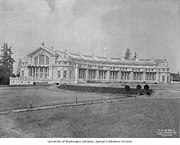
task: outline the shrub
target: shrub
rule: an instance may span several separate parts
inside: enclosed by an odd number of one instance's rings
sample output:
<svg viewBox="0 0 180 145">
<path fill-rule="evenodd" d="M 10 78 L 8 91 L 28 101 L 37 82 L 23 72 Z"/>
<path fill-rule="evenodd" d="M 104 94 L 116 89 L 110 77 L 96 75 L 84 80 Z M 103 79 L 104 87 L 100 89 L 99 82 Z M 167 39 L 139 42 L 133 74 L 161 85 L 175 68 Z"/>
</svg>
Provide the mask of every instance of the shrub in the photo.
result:
<svg viewBox="0 0 180 145">
<path fill-rule="evenodd" d="M 141 85 L 137 85 L 136 88 L 137 90 L 141 90 Z"/>
<path fill-rule="evenodd" d="M 144 88 L 144 90 L 149 90 L 149 85 L 145 85 Z"/>
<path fill-rule="evenodd" d="M 33 85 L 36 85 L 36 82 L 33 82 Z"/>
<path fill-rule="evenodd" d="M 152 90 L 148 90 L 146 93 L 146 95 L 150 96 L 152 92 Z"/>
<path fill-rule="evenodd" d="M 130 86 L 126 85 L 125 86 L 125 91 L 128 92 L 130 91 Z"/>
</svg>

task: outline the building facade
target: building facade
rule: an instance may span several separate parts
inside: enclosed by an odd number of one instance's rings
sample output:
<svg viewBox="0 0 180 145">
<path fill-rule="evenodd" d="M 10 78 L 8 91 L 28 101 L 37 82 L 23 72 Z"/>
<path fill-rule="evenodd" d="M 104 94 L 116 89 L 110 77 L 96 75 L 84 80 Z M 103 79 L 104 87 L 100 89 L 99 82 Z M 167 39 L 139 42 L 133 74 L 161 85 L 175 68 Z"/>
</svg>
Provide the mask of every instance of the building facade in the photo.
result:
<svg viewBox="0 0 180 145">
<path fill-rule="evenodd" d="M 97 56 L 93 56 L 78 54 L 74 54 L 67 51 L 59 51 L 48 48 L 42 45 L 36 49 L 32 52 L 28 54 L 25 58 L 21 60 L 20 71 L 20 78 L 10 78 L 10 85 L 21 84 L 33 84 L 34 82 L 39 83 L 49 83 L 49 84 L 65 82 L 73 83 L 77 83 L 82 81 L 87 82 L 134 82 L 157 83 L 165 83 L 170 82 L 170 71 L 168 63 L 166 59 L 146 59 L 126 60 L 123 58 L 101 57 Z"/>
</svg>

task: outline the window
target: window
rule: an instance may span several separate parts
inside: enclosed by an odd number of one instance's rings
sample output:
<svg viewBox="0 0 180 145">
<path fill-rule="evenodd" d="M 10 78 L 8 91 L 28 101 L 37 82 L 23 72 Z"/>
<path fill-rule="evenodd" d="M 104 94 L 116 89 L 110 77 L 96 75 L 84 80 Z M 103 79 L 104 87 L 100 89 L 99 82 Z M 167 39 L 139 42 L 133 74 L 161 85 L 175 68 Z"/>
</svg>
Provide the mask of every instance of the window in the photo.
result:
<svg viewBox="0 0 180 145">
<path fill-rule="evenodd" d="M 49 65 L 49 58 L 50 57 L 46 56 L 46 65 Z"/>
<path fill-rule="evenodd" d="M 165 76 L 162 76 L 162 80 L 164 83 L 165 79 Z"/>
<path fill-rule="evenodd" d="M 41 66 L 40 68 L 40 72 L 43 72 L 43 68 Z"/>
<path fill-rule="evenodd" d="M 22 73 L 21 76 L 24 77 L 24 71 L 22 69 Z"/>
<path fill-rule="evenodd" d="M 44 55 L 39 55 L 39 65 L 44 65 Z"/>
<path fill-rule="evenodd" d="M 63 76 L 63 78 L 66 78 L 67 76 L 67 71 L 64 71 Z"/>
<path fill-rule="evenodd" d="M 61 71 L 58 71 L 58 78 L 62 77 L 61 76 L 61 73 L 60 75 Z"/>
<path fill-rule="evenodd" d="M 69 77 L 71 80 L 71 70 L 69 73 Z"/>
<path fill-rule="evenodd" d="M 41 79 L 43 76 L 43 69 L 44 68 L 40 67 L 40 75 L 39 73 Z M 38 77 L 38 74 L 35 75 Z"/>
<path fill-rule="evenodd" d="M 35 65 L 38 65 L 38 57 L 39 56 L 35 57 L 34 62 Z"/>
</svg>

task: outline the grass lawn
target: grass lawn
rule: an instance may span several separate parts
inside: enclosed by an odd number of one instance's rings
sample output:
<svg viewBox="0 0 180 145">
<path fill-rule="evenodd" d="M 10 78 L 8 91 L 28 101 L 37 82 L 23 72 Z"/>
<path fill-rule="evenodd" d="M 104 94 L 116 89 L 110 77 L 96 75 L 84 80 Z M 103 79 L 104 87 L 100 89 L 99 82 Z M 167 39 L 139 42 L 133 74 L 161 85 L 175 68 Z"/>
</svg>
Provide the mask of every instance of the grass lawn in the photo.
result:
<svg viewBox="0 0 180 145">
<path fill-rule="evenodd" d="M 0 111 L 2 111 L 14 109 L 29 108 L 31 103 L 33 106 L 33 107 L 50 105 L 57 104 L 73 102 L 75 102 L 77 97 L 78 102 L 79 101 L 93 100 L 102 99 L 107 99 L 109 95 L 105 94 L 85 93 L 77 92 L 65 91 L 58 89 L 54 89 L 54 90 L 46 88 L 47 87 L 31 88 L 15 88 L 11 87 L 13 88 L 5 88 L 7 89 L 0 88 Z"/>
<path fill-rule="evenodd" d="M 115 102 L 111 103 L 97 104 L 82 106 L 44 110 L 15 113 L 4 115 L 0 115 L 0 136 L 3 137 L 69 137 L 77 138 L 76 137 L 84 138 L 89 137 L 89 138 L 98 137 L 114 138 L 122 137 L 120 138 L 137 137 L 162 137 L 157 134 L 158 129 L 174 129 L 177 133 L 170 137 L 178 137 L 179 135 L 180 102 L 180 98 L 171 96 L 174 92 L 167 94 L 167 92 L 156 92 L 154 97 L 138 97 L 134 99 Z M 71 102 L 76 97 L 83 99 L 95 99 L 105 97 L 109 97 L 101 94 L 64 92 L 49 90 L 46 88 L 41 88 L 35 89 L 31 88 L 22 89 L 18 88 L 14 89 L 0 89 L 0 110 L 14 109 L 24 107 L 29 107 L 29 103 L 33 103 L 33 105 L 41 106 L 49 104 L 54 104 L 62 103 L 66 99 Z M 161 95 L 169 95 L 165 97 L 155 97 Z M 178 95 L 179 93 L 174 94 Z"/>
</svg>

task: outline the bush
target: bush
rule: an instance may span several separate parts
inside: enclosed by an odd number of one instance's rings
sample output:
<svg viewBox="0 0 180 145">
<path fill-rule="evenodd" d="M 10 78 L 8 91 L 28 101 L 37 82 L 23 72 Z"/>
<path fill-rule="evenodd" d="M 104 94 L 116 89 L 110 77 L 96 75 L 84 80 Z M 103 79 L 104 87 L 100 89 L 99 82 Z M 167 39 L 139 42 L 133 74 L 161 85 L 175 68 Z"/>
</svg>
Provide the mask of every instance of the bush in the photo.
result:
<svg viewBox="0 0 180 145">
<path fill-rule="evenodd" d="M 152 90 L 148 90 L 146 93 L 146 95 L 150 96 L 152 94 Z"/>
<path fill-rule="evenodd" d="M 36 82 L 33 82 L 33 85 L 36 85 Z"/>
<path fill-rule="evenodd" d="M 56 85 L 59 85 L 59 83 L 56 83 Z"/>
<path fill-rule="evenodd" d="M 144 90 L 140 90 L 139 95 L 144 95 L 145 93 L 145 91 Z"/>
<path fill-rule="evenodd" d="M 149 90 L 149 85 L 145 85 L 144 88 L 144 90 Z"/>
<path fill-rule="evenodd" d="M 130 90 L 130 86 L 126 85 L 125 86 L 125 92 L 129 92 Z"/>
<path fill-rule="evenodd" d="M 137 90 L 141 90 L 141 85 L 137 85 L 136 88 Z"/>
</svg>

